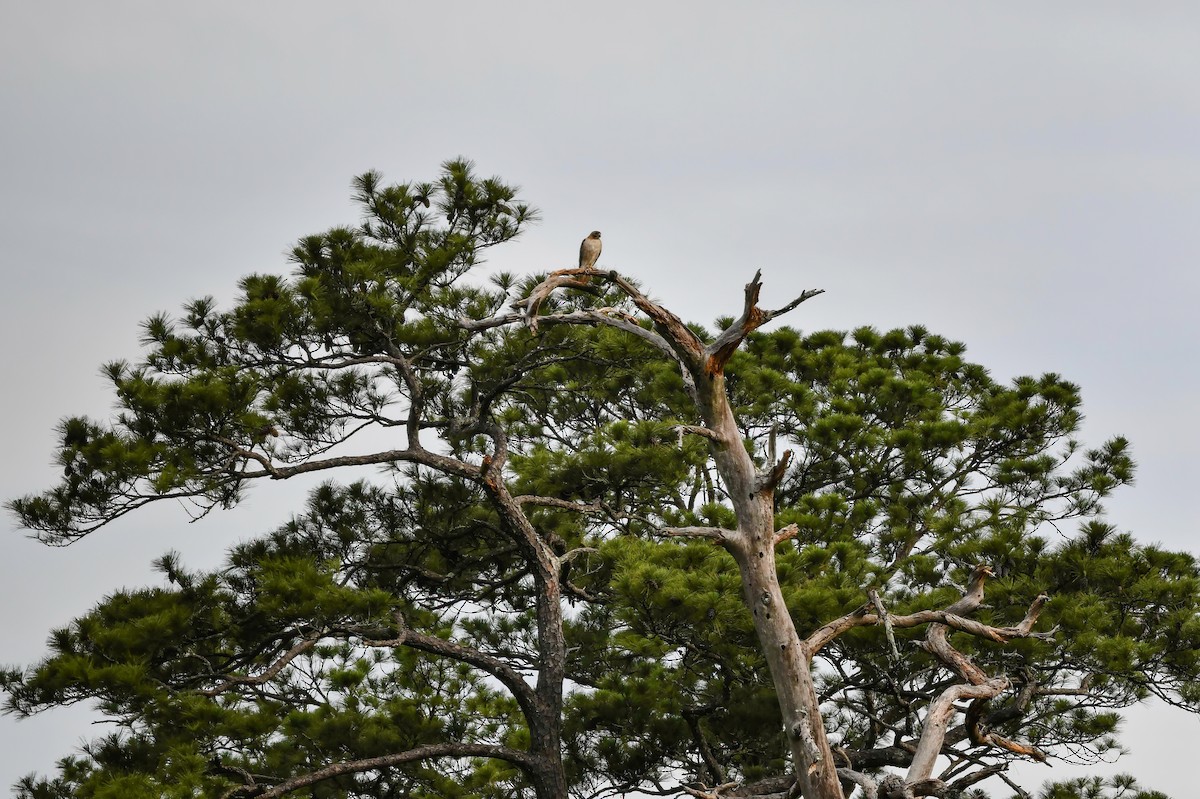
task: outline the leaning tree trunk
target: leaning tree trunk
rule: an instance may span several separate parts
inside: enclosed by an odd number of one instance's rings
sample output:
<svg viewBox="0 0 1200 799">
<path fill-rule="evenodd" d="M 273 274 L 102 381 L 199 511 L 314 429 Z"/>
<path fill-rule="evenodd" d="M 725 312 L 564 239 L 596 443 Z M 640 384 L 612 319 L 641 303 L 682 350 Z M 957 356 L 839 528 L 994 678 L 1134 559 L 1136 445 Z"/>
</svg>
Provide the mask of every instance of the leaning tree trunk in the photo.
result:
<svg viewBox="0 0 1200 799">
<path fill-rule="evenodd" d="M 536 599 L 538 675 L 534 690 L 534 710 L 526 713 L 530 736 L 530 752 L 533 756 L 534 786 L 537 799 L 565 799 L 568 788 L 562 754 L 562 717 L 566 651 L 563 623 L 561 574 L 562 562 L 548 541 L 533 526 L 517 499 L 510 493 L 501 476 L 508 449 L 500 431 L 492 431 L 497 450 L 484 460 L 480 473 L 484 486 L 505 522 L 516 544 L 524 555 L 538 589 Z"/>
<path fill-rule="evenodd" d="M 738 564 L 745 604 L 752 614 L 757 638 L 767 661 L 777 695 L 784 728 L 802 796 L 813 799 L 842 799 L 843 795 L 827 741 L 811 671 L 811 657 L 798 634 L 783 598 L 775 562 L 776 533 L 774 515 L 774 490 L 787 459 L 760 476 L 746 450 L 727 399 L 724 374 L 718 369 L 696 376 L 697 403 L 709 435 L 710 445 L 717 469 L 724 482 L 738 521 L 737 530 L 725 531 L 720 540 Z M 710 361 L 709 368 L 724 364 Z"/>
<path fill-rule="evenodd" d="M 746 285 L 743 315 L 708 345 L 674 314 L 646 296 L 618 273 L 582 268 L 555 271 L 518 303 L 524 312 L 477 323 L 463 321 L 467 327 L 484 327 L 522 319 L 536 332 L 538 322 L 611 326 L 637 336 L 676 360 L 703 425 L 681 425 L 681 431 L 707 437 L 719 473 L 730 496 L 738 523 L 736 531 L 701 526 L 673 532 L 716 540 L 733 555 L 739 567 L 745 601 L 753 616 L 756 633 L 774 682 L 800 790 L 806 799 L 844 799 L 826 737 L 810 668 L 811 657 L 796 630 L 784 602 L 775 567 L 774 490 L 786 466 L 786 458 L 760 475 L 745 448 L 726 394 L 724 366 L 750 332 L 823 291 L 809 290 L 782 308 L 768 312 L 756 306 L 761 288 L 760 272 Z M 628 315 L 611 308 L 538 316 L 539 307 L 559 288 L 584 288 L 594 278 L 615 284 L 651 320 L 654 329 L 649 331 Z"/>
</svg>

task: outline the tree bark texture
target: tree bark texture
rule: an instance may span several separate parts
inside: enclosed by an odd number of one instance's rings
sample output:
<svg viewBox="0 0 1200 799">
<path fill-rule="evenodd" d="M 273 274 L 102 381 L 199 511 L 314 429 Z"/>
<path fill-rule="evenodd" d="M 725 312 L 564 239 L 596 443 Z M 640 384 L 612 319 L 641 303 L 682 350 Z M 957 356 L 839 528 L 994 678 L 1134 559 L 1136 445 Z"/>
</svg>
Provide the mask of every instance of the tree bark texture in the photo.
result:
<svg viewBox="0 0 1200 799">
<path fill-rule="evenodd" d="M 555 289 L 575 286 L 583 270 L 556 271 L 516 305 L 522 312 L 467 325 L 475 328 L 507 323 L 522 318 L 536 332 L 538 322 L 616 327 L 637 336 L 677 362 L 702 424 L 679 424 L 678 432 L 705 438 L 737 519 L 736 529 L 689 527 L 664 531 L 677 535 L 709 538 L 730 552 L 739 568 L 744 602 L 752 615 L 756 635 L 772 678 L 795 771 L 795 789 L 806 799 L 845 799 L 841 780 L 860 785 L 868 796 L 943 795 L 991 774 L 989 769 L 961 778 L 953 788 L 930 776 L 961 698 L 984 704 L 1009 686 L 1007 677 L 990 677 L 950 645 L 947 636 L 951 628 L 999 642 L 1024 637 L 1049 638 L 1031 630 L 1046 597 L 1039 597 L 1019 626 L 996 628 L 965 618 L 982 604 L 984 579 L 992 573 L 984 566 L 977 567 L 965 596 L 942 611 L 925 611 L 901 617 L 888 615 L 877 597 L 857 610 L 812 632 L 807 639 L 801 639 L 785 604 L 776 569 L 775 546 L 796 531 L 775 529 L 774 492 L 786 469 L 790 451 L 777 458 L 772 443 L 765 468 L 759 471 L 747 450 L 728 399 L 724 367 L 750 332 L 822 291 L 810 290 L 775 312 L 757 307 L 761 285 L 759 272 L 746 287 L 743 314 L 709 343 L 702 342 L 678 317 L 651 300 L 617 273 L 587 271 L 587 277 L 608 281 L 623 291 L 650 320 L 651 330 L 618 309 L 580 310 L 538 317 L 538 308 Z M 907 776 L 892 775 L 880 783 L 863 773 L 835 767 L 833 752 L 826 737 L 811 668 L 812 657 L 837 636 L 854 627 L 881 623 L 895 628 L 929 624 L 924 647 L 963 681 L 947 688 L 931 705 L 915 752 L 911 752 Z M 1037 749 L 976 729 L 973 740 L 1037 758 Z M 695 796 L 716 796 L 692 789 L 684 788 Z"/>
<path fill-rule="evenodd" d="M 760 475 L 743 444 L 727 395 L 722 361 L 707 358 L 704 372 L 696 376 L 698 406 L 707 428 L 715 433 L 709 440 L 716 467 L 725 484 L 738 522 L 737 530 L 726 533 L 722 543 L 738 563 L 744 601 L 753 616 L 755 631 L 773 680 L 801 795 L 815 799 L 842 799 L 843 795 L 826 736 L 811 671 L 811 656 L 800 637 L 785 604 L 777 574 L 775 555 L 774 487 L 769 475 Z"/>
<path fill-rule="evenodd" d="M 780 310 L 766 311 L 757 306 L 761 287 L 760 272 L 745 286 L 743 314 L 710 343 L 705 344 L 680 318 L 644 295 L 638 288 L 615 272 L 596 273 L 591 270 L 565 269 L 553 273 L 517 305 L 523 312 L 482 324 L 503 324 L 521 316 L 535 332 L 538 322 L 612 326 L 623 329 L 647 341 L 679 364 L 684 381 L 704 425 L 684 427 L 684 431 L 701 435 L 708 440 L 717 470 L 725 485 L 737 520 L 737 530 L 703 528 L 690 532 L 717 540 L 733 555 L 740 572 L 744 601 L 752 614 L 758 641 L 765 655 L 777 695 L 801 794 L 808 799 L 844 799 L 825 733 L 811 671 L 811 655 L 796 630 L 783 599 L 775 564 L 774 489 L 783 471 L 770 463 L 767 472 L 760 475 L 743 443 L 727 394 L 723 367 L 747 336 L 760 326 L 822 292 L 818 290 L 807 291 Z M 653 329 L 648 331 L 626 315 L 611 308 L 540 317 L 536 313 L 547 297 L 559 288 L 572 286 L 585 275 L 607 281 L 619 288 L 649 318 Z"/>
</svg>

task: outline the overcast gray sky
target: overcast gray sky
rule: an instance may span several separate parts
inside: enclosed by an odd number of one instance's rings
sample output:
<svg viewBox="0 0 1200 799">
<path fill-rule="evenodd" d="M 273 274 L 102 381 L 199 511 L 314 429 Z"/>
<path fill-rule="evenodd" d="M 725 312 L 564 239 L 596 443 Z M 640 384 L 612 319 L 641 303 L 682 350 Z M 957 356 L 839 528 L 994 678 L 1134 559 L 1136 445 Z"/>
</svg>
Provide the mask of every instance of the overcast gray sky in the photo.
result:
<svg viewBox="0 0 1200 799">
<path fill-rule="evenodd" d="M 739 309 L 741 286 L 761 267 L 765 306 L 780 305 L 807 287 L 828 290 L 788 318 L 803 329 L 919 324 L 968 343 L 969 354 L 1001 377 L 1056 370 L 1084 387 L 1087 440 L 1126 434 L 1140 463 L 1138 484 L 1110 502 L 1112 520 L 1145 541 L 1196 551 L 1194 492 L 1200 378 L 1196 367 L 1200 172 L 1200 6 L 1193 3 L 730 3 L 704 2 L 314 3 L 8 2 L 0 13 L 0 324 L 9 354 L 0 406 L 3 499 L 50 486 L 54 424 L 64 414 L 106 415 L 112 399 L 97 370 L 105 360 L 136 357 L 139 320 L 205 293 L 227 300 L 244 273 L 288 270 L 283 253 L 296 238 L 357 219 L 348 199 L 350 177 L 372 167 L 397 180 L 430 179 L 441 161 L 462 154 L 515 184 L 543 211 L 544 222 L 494 256 L 493 263 L 521 273 L 569 266 L 586 231 L 604 231 L 604 265 L 632 274 L 682 317 L 704 322 Z M 258 487 L 248 505 L 189 526 L 181 507 L 149 508 L 65 550 L 49 550 L 0 522 L 0 663 L 29 663 L 43 654 L 46 634 L 117 588 L 148 582 L 150 560 L 173 547 L 194 567 L 215 565 L 232 541 L 273 528 L 295 508 L 303 486 Z M 1127 739 L 1134 752 L 1117 765 L 1178 798 L 1192 795 L 1197 720 L 1173 710 L 1135 713 Z M 106 731 L 73 708 L 28 721 L 0 718 L 0 787 L 33 769 L 44 771 L 81 739 Z M 1075 773 L 1058 766 L 1028 770 L 1032 781 Z"/>
</svg>

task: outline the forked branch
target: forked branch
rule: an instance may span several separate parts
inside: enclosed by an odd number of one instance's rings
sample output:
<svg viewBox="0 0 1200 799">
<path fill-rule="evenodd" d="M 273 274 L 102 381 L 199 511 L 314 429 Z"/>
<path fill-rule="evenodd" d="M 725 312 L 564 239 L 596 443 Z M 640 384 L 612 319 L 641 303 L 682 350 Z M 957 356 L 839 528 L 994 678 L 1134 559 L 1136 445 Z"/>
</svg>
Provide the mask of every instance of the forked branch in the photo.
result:
<svg viewBox="0 0 1200 799">
<path fill-rule="evenodd" d="M 806 290 L 798 297 L 779 309 L 768 311 L 757 307 L 762 285 L 760 269 L 745 287 L 743 315 L 706 347 L 679 317 L 645 295 L 631 282 L 614 271 L 602 272 L 584 267 L 554 271 L 530 292 L 529 296 L 512 304 L 523 310 L 526 322 L 535 333 L 539 322 L 556 322 L 610 325 L 625 328 L 639 328 L 643 337 L 648 332 L 625 315 L 610 309 L 608 316 L 592 311 L 538 317 L 537 312 L 553 292 L 561 288 L 589 288 L 593 279 L 607 281 L 621 290 L 649 319 L 660 342 L 665 342 L 690 376 L 698 378 L 701 373 L 711 376 L 722 372 L 726 363 L 747 335 L 772 319 L 789 312 L 805 301 L 824 292 L 823 289 Z M 463 319 L 463 324 L 475 328 L 492 325 L 490 320 L 474 321 Z"/>
<path fill-rule="evenodd" d="M 1049 598 L 1041 594 L 1031 604 L 1021 622 L 1014 626 L 996 627 L 965 618 L 983 605 L 985 580 L 993 573 L 985 564 L 975 567 L 964 596 L 942 610 L 930 610 L 899 616 L 888 613 L 876 590 L 869 591 L 869 602 L 813 632 L 804 642 L 810 656 L 841 634 L 856 627 L 883 624 L 889 639 L 889 648 L 895 658 L 895 645 L 891 629 L 929 625 L 922 647 L 963 681 L 943 691 L 930 706 L 907 776 L 893 789 L 885 789 L 883 782 L 871 788 L 872 779 L 847 770 L 842 776 L 863 786 L 866 795 L 889 796 L 937 795 L 939 781 L 931 779 L 933 767 L 945 741 L 948 725 L 958 711 L 954 703 L 966 699 L 974 700 L 966 724 L 973 744 L 997 747 L 1042 761 L 1046 757 L 1035 747 L 1010 740 L 988 729 L 983 723 L 983 710 L 987 702 L 1008 688 L 1011 682 L 1004 676 L 991 677 L 949 643 L 949 632 L 953 629 L 1000 643 L 1022 638 L 1052 639 L 1055 632 L 1035 633 L 1032 629 Z"/>
<path fill-rule="evenodd" d="M 783 307 L 773 311 L 765 311 L 757 306 L 761 290 L 761 270 L 757 270 L 750 283 L 745 285 L 745 297 L 742 315 L 727 328 L 710 344 L 706 347 L 705 373 L 711 376 L 722 372 L 729 359 L 748 335 L 772 319 L 791 311 L 803 302 L 825 292 L 823 289 L 806 290 L 798 297 Z"/>
<path fill-rule="evenodd" d="M 996 627 L 967 618 L 963 614 L 973 612 L 983 602 L 982 584 L 984 579 L 992 574 L 985 565 L 976 569 L 966 595 L 943 610 L 926 610 L 900 616 L 888 614 L 888 620 L 893 628 L 910 628 L 926 624 L 941 625 L 998 643 L 1007 643 L 1015 639 L 1030 638 L 1041 640 L 1053 640 L 1056 631 L 1033 632 L 1032 628 L 1049 598 L 1046 594 L 1038 596 L 1030 606 L 1024 619 L 1016 626 Z M 811 653 L 816 654 L 822 648 L 840 635 L 853 628 L 881 624 L 881 615 L 873 610 L 873 603 L 869 601 L 853 611 L 820 627 L 807 638 L 805 643 Z"/>
</svg>

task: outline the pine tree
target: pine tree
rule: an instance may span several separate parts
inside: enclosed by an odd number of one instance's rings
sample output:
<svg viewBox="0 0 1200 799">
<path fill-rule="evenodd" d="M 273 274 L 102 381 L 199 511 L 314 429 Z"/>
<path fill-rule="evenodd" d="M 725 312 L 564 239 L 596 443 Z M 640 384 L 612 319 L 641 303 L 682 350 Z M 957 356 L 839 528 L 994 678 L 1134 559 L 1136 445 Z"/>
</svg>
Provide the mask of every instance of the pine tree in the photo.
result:
<svg viewBox="0 0 1200 799">
<path fill-rule="evenodd" d="M 1194 712 L 1200 701 L 1200 577 L 1193 557 L 1139 544 L 1103 519 L 1102 498 L 1134 478 L 1127 442 L 1117 437 L 1089 450 L 1078 442 L 1080 389 L 1055 374 L 998 383 L 960 345 L 921 329 L 810 333 L 762 326 L 821 293 L 811 290 L 773 312 L 759 308 L 760 276 L 748 283 L 740 314 L 710 330 L 683 322 L 619 273 L 572 269 L 479 285 L 469 273 L 490 247 L 512 240 L 537 214 L 510 187 L 454 160 L 431 183 L 387 185 L 373 172 L 354 181 L 364 222 L 304 239 L 293 249 L 294 275 L 249 275 L 232 310 L 203 299 L 145 322 L 145 360 L 107 366 L 122 411 L 110 422 L 68 418 L 60 427 L 63 480 L 54 489 L 9 505 L 47 544 L 65 545 L 153 501 L 182 498 L 202 514 L 236 505 L 251 482 L 328 471 L 330 478 L 283 528 L 233 549 L 225 569 L 192 573 L 175 552 L 158 561 L 164 586 L 115 594 L 53 637 L 50 655 L 35 667 L 3 674 L 8 709 L 23 715 L 86 699 L 121 726 L 62 763 L 57 777 L 23 781 L 19 797 L 200 796 L 604 796 L 636 791 L 704 797 L 790 795 L 842 799 L 857 786 L 869 797 L 966 796 L 1017 758 L 1099 757 L 1115 750 L 1119 710 L 1152 695 Z M 1052 797 L 1135 790 L 1132 782 L 1048 786 Z M 378 467 L 381 479 L 340 484 L 335 476 L 362 465 Z"/>
</svg>

